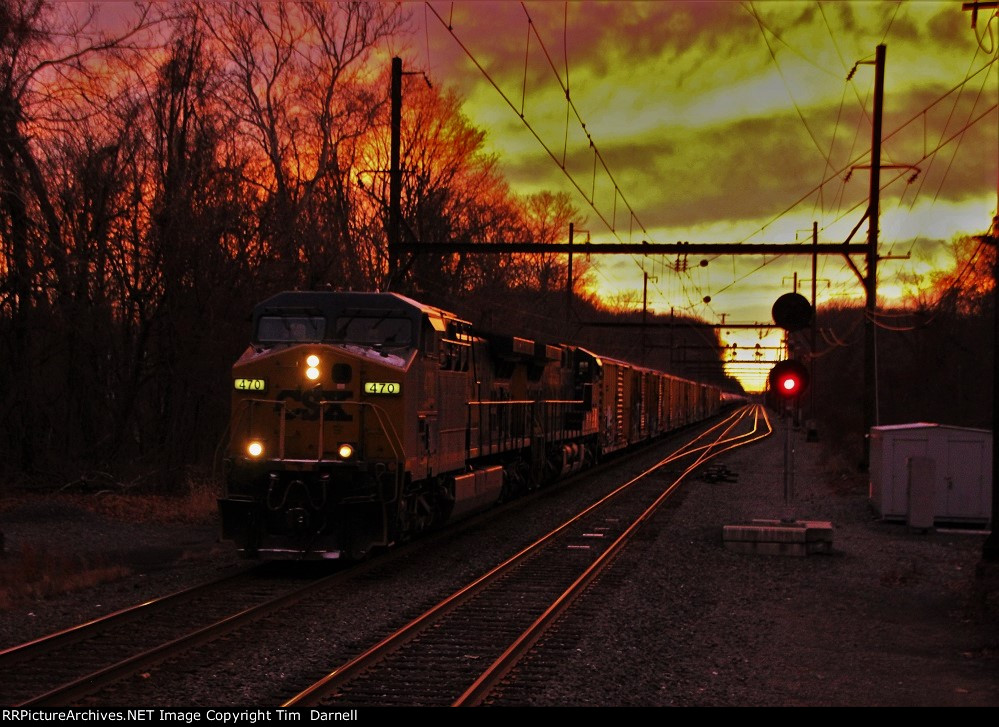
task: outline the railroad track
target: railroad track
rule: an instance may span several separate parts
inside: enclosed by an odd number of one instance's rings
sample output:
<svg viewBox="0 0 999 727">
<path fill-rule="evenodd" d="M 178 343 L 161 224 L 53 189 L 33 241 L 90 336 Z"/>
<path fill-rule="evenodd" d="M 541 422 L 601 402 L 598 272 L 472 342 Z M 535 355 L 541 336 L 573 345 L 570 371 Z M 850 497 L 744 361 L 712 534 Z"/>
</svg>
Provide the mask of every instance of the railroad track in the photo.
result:
<svg viewBox="0 0 999 727">
<path fill-rule="evenodd" d="M 283 707 L 330 705 L 339 708 L 365 706 L 473 706 L 481 703 L 607 566 L 647 519 L 674 493 L 684 478 L 705 462 L 726 451 L 769 435 L 773 431 L 762 407 L 744 407 L 530 545 L 284 703 Z M 664 479 L 654 476 L 669 465 L 680 465 L 679 475 Z"/>
<path fill-rule="evenodd" d="M 0 651 L 0 703 L 17 707 L 40 706 L 64 706 L 101 688 L 186 650 L 215 639 L 325 587 L 342 575 L 337 573 L 317 579 L 314 575 L 291 576 L 270 566 L 257 566 L 226 577 L 145 602 L 68 629 Z"/>
<path fill-rule="evenodd" d="M 349 577 L 363 577 L 367 571 L 389 569 L 393 560 L 412 556 L 414 551 L 457 536 L 500 512 L 524 507 L 543 493 L 536 491 L 478 516 L 474 516 L 354 568 L 344 569 L 325 579 L 288 577 L 287 570 L 295 565 L 284 562 L 259 565 L 229 576 L 144 602 L 31 641 L 0 650 L 0 672 L 6 675 L 0 682 L 0 703 L 18 707 L 67 705 L 184 652 L 223 637 L 237 629 L 327 590 Z M 575 476 L 558 484 L 570 485 Z"/>
<path fill-rule="evenodd" d="M 385 573 L 394 560 L 413 556 L 413 549 L 427 547 L 474 527 L 480 516 L 466 520 L 445 532 L 325 577 L 305 576 L 289 577 L 279 563 L 256 568 L 138 605 L 22 645 L 0 651 L 0 668 L 6 676 L 0 683 L 0 699 L 6 705 L 19 707 L 76 705 L 111 686 L 115 700 L 125 698 L 128 678 L 225 636 L 238 629 L 279 612 L 289 613 L 295 605 L 307 600 L 320 601 L 349 579 L 362 578 L 370 571 Z M 547 552 L 570 553 L 568 569 L 555 558 L 547 565 L 539 557 L 533 570 L 503 567 L 530 561 L 545 550 L 536 543 L 446 601 L 438 616 L 475 597 L 483 614 L 493 614 L 493 618 L 470 617 L 469 624 L 492 622 L 491 630 L 480 632 L 489 644 L 512 643 L 525 629 L 525 617 L 545 610 L 586 563 L 622 534 L 625 525 L 637 515 L 616 494 L 632 488 L 665 465 L 687 458 L 700 462 L 719 452 L 719 441 L 703 443 L 704 434 L 538 542 L 552 540 Z M 407 627 L 409 636 L 390 636 L 371 651 L 370 660 L 382 660 L 385 653 L 422 630 Z M 439 694 L 459 693 L 467 684 L 466 669 L 458 669 L 447 689 L 438 689 L 426 703 L 441 703 Z M 479 650 L 453 655 L 454 644 L 443 638 L 444 661 L 483 663 Z M 334 671 L 337 677 L 290 700 L 288 705 L 308 703 L 348 672 Z M 510 592 L 483 587 L 502 578 L 512 588 L 519 583 L 519 594 L 512 608 L 503 602 Z M 391 703 L 398 690 L 385 694 L 373 693 L 358 703 Z M 403 688 L 399 703 L 424 703 Z M 533 496 L 503 505 L 499 511 L 525 506 Z M 402 668 L 420 670 L 425 657 L 415 656 L 410 664 Z M 746 417 L 744 413 L 710 429 L 731 428 L 733 422 Z M 539 589 L 537 572 L 546 567 L 550 569 Z M 618 500 L 617 510 L 608 509 L 611 500 Z M 429 643 L 424 635 L 418 640 L 422 648 Z M 564 544 L 564 551 L 555 546 L 556 537 Z M 357 697 L 364 691 L 355 685 L 353 694 Z M 646 483 L 654 491 L 661 483 Z M 729 437 L 723 441 L 737 441 L 740 437 Z"/>
</svg>

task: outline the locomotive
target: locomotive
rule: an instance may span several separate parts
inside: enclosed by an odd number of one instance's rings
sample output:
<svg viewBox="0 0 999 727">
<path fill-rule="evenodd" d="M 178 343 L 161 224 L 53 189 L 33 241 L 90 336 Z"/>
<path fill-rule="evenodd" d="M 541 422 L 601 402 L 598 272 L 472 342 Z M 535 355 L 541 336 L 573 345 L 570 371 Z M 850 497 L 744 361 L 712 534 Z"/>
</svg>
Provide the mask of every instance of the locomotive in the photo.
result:
<svg viewBox="0 0 999 727">
<path fill-rule="evenodd" d="M 720 389 L 606 357 L 572 344 L 552 345 L 517 336 L 486 333 L 449 312 L 394 293 L 290 291 L 278 294 L 254 307 L 250 345 L 232 368 L 232 411 L 225 460 L 225 493 L 219 500 L 223 539 L 232 540 L 243 557 L 269 559 L 357 559 L 372 549 L 404 541 L 433 526 L 506 499 L 594 463 L 602 457 L 715 414 L 720 406 Z"/>
</svg>

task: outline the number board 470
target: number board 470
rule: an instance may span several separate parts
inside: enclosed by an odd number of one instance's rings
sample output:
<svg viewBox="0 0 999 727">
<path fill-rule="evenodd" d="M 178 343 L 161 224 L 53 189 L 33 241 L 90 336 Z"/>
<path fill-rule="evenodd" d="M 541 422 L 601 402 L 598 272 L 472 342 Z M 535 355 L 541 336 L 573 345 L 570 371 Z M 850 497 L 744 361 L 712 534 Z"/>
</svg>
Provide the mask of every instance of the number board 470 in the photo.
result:
<svg viewBox="0 0 999 727">
<path fill-rule="evenodd" d="M 397 395 L 401 394 L 401 383 L 397 382 L 379 382 L 369 381 L 364 384 L 364 392 L 368 394 L 381 395 Z"/>
</svg>

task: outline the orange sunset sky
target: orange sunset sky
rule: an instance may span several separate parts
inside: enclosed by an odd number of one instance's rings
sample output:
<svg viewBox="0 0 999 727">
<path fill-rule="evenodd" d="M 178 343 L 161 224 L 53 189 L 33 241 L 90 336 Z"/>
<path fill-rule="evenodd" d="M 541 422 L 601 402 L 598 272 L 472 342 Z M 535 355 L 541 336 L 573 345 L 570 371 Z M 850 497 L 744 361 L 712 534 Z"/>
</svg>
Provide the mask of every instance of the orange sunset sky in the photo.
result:
<svg viewBox="0 0 999 727">
<path fill-rule="evenodd" d="M 928 288 L 932 271 L 953 266 L 948 244 L 955 236 L 987 232 L 996 213 L 999 184 L 999 24 L 993 8 L 980 10 L 975 26 L 961 1 L 827 2 L 784 0 L 673 2 L 459 2 L 400 2 L 395 8 L 406 18 L 405 31 L 383 41 L 371 62 L 385 69 L 393 55 L 403 57 L 407 84 L 422 83 L 421 74 L 437 87 L 458 89 L 469 121 L 487 134 L 486 143 L 516 193 L 567 192 L 585 218 L 575 239 L 597 242 L 809 242 L 814 221 L 821 243 L 843 242 L 862 218 L 868 198 L 875 49 L 886 45 L 883 165 L 881 196 L 879 298 L 895 305 Z M 650 276 L 648 305 L 656 313 L 675 311 L 719 323 L 769 322 L 772 303 L 799 280 L 801 293 L 811 294 L 811 261 L 808 257 L 692 256 L 679 266 L 676 256 L 594 256 L 593 291 L 610 302 L 641 308 L 643 272 Z M 863 299 L 862 286 L 840 256 L 821 256 L 816 277 L 818 304 Z M 723 341 L 744 349 L 780 343 L 779 332 L 722 330 Z M 99 9 L 110 18 L 130 12 L 128 3 L 103 3 Z M 761 386 L 767 370 L 742 378 L 750 388 Z M 852 239 L 866 241 L 866 221 Z"/>
<path fill-rule="evenodd" d="M 893 304 L 927 285 L 930 272 L 952 263 L 947 244 L 955 235 L 983 233 L 996 213 L 999 148 L 996 11 L 981 10 L 974 29 L 961 2 L 779 2 L 467 2 L 403 3 L 414 31 L 387 52 L 404 57 L 407 70 L 425 71 L 432 83 L 458 87 L 471 122 L 488 132 L 488 142 L 516 192 L 567 191 L 587 219 L 585 226 L 593 242 L 789 242 L 810 240 L 813 221 L 818 223 L 819 242 L 843 242 L 862 217 L 868 197 L 875 48 L 886 44 L 883 164 L 919 167 L 914 182 L 910 168 L 882 171 L 880 241 L 883 260 L 879 268 L 879 298 Z M 794 273 L 810 296 L 810 258 L 717 257 L 700 266 L 703 256 L 691 256 L 686 271 L 676 271 L 676 258 L 619 256 L 595 258 L 597 293 L 641 305 L 643 270 L 652 276 L 648 305 L 655 311 L 681 310 L 714 322 L 769 321 L 773 300 L 793 287 Z M 823 256 L 817 268 L 818 303 L 863 298 L 862 286 L 840 257 Z M 773 344 L 780 337 L 751 331 L 722 332 L 726 342 Z M 606 165 L 595 162 L 587 131 Z M 546 146 L 564 163 L 571 179 L 553 161 Z M 762 373 L 746 378 L 749 387 L 762 382 Z M 853 240 L 866 241 L 866 221 Z M 573 106 L 567 109 L 565 85 Z"/>
</svg>

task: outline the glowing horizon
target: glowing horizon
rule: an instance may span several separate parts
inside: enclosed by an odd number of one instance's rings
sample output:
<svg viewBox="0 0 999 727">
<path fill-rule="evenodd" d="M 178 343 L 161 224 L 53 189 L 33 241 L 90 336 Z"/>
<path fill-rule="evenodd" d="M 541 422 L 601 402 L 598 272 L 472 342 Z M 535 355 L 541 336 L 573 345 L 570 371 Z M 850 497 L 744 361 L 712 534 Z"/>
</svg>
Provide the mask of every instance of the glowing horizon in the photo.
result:
<svg viewBox="0 0 999 727">
<path fill-rule="evenodd" d="M 818 2 L 811 0 L 628 2 L 490 2 L 403 2 L 392 8 L 404 29 L 380 40 L 365 71 L 377 76 L 394 56 L 402 56 L 409 82 L 456 90 L 463 100 L 461 112 L 486 135 L 486 146 L 514 193 L 566 192 L 582 214 L 575 233 L 596 242 L 789 242 L 810 240 L 813 222 L 823 243 L 843 242 L 859 224 L 852 240 L 865 240 L 870 157 L 874 54 L 879 43 L 886 46 L 880 232 L 879 299 L 894 304 L 929 286 L 932 275 L 951 263 L 948 246 L 956 236 L 986 232 L 996 214 L 999 185 L 999 25 L 994 11 L 978 13 L 976 28 L 958 0 L 914 2 Z M 604 301 L 641 301 L 643 274 L 651 276 L 648 300 L 652 311 L 676 310 L 712 322 L 766 322 L 774 299 L 798 282 L 806 291 L 812 264 L 807 257 L 720 256 L 708 260 L 645 256 L 593 257 L 591 290 Z M 857 277 L 841 257 L 822 256 L 818 268 L 818 306 L 863 295 Z M 135 9 L 127 4 L 97 3 L 109 26 Z M 747 340 L 733 333 L 724 343 Z"/>
<path fill-rule="evenodd" d="M 457 86 L 466 100 L 463 110 L 486 136 L 515 192 L 569 191 L 586 221 L 593 242 L 789 242 L 810 240 L 813 221 L 818 224 L 820 242 L 843 242 L 863 217 L 868 195 L 874 48 L 886 45 L 880 234 L 880 254 L 892 258 L 879 265 L 879 301 L 899 303 L 951 261 L 947 247 L 956 236 L 986 232 L 996 212 L 999 148 L 999 74 L 995 60 L 996 17 L 979 14 L 976 30 L 958 2 L 866 3 L 768 2 L 719 2 L 429 3 L 452 27 L 454 36 L 423 5 L 405 4 L 413 13 L 412 63 L 427 68 L 432 79 Z M 704 267 L 692 256 L 678 267 L 676 258 L 594 257 L 593 291 L 603 300 L 642 299 L 643 272 L 653 276 L 648 306 L 655 311 L 677 310 L 715 322 L 768 322 L 773 301 L 792 288 L 795 272 L 802 293 L 810 295 L 811 258 L 716 257 Z M 864 297 L 860 283 L 841 257 L 821 256 L 818 265 L 817 304 Z M 779 333 L 762 338 L 733 331 L 722 343 L 779 345 Z M 533 134 L 564 160 L 565 169 L 588 194 L 581 194 Z M 605 175 L 589 147 L 589 134 L 614 178 Z M 494 88 L 492 82 L 522 111 L 532 133 Z M 767 369 L 758 376 L 738 375 L 748 389 L 765 380 Z M 472 64 L 456 37 L 486 71 L 488 78 Z M 855 242 L 866 240 L 867 222 L 852 236 Z M 573 107 L 568 109 L 562 85 L 568 87 Z M 610 231 L 600 218 L 617 222 Z"/>
</svg>

